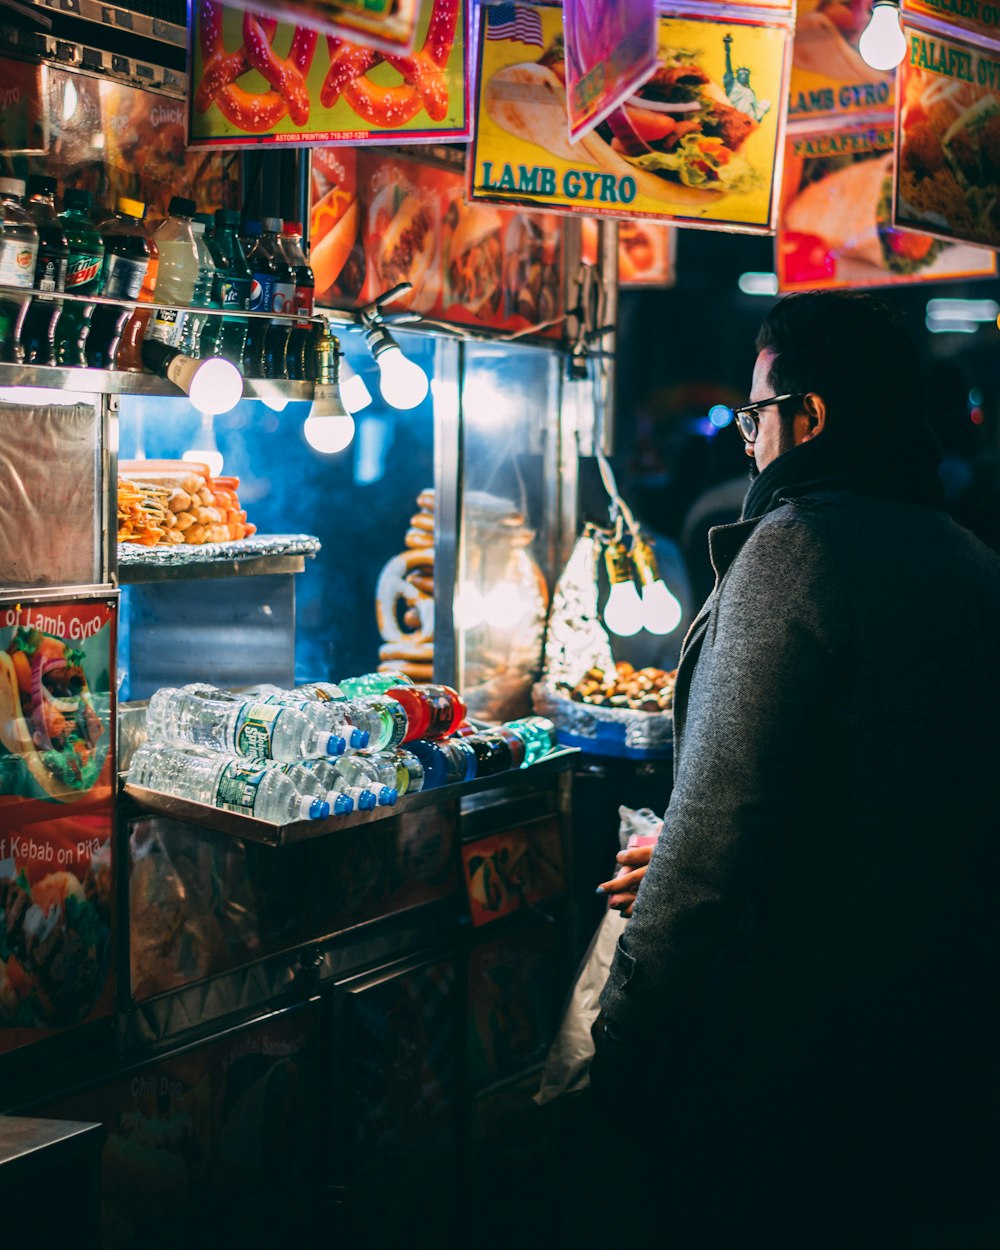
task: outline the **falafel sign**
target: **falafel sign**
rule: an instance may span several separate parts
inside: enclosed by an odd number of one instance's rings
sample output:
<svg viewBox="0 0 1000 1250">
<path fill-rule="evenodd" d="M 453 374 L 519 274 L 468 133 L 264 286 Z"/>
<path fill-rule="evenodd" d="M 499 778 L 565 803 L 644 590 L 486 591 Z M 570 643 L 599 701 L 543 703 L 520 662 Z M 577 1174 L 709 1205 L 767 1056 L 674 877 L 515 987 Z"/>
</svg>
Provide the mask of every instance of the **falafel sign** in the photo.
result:
<svg viewBox="0 0 1000 1250">
<path fill-rule="evenodd" d="M 111 857 L 113 817 L 113 666 L 116 602 L 99 599 L 0 606 L 0 1052 L 24 1044 L 49 1031 L 107 1014 L 111 1010 L 110 947 Z"/>
<path fill-rule="evenodd" d="M 1000 250 L 1000 202 L 997 198 L 997 171 L 1000 167 L 1000 51 L 986 51 L 964 41 L 906 26 L 907 53 L 898 71 L 896 173 L 893 224 L 904 229 L 918 229 L 943 238 L 962 240 Z"/>
<path fill-rule="evenodd" d="M 894 127 L 888 123 L 801 132 L 789 136 L 784 167 L 781 210 L 775 248 L 779 291 L 840 287 L 861 288 L 895 284 L 994 276 L 995 253 L 962 243 L 946 242 L 924 233 L 896 230 L 890 225 L 894 136 Z"/>
<path fill-rule="evenodd" d="M 562 212 L 678 221 L 688 225 L 761 233 L 773 232 L 776 209 L 775 173 L 783 135 L 791 37 L 787 24 L 766 25 L 747 19 L 659 17 L 656 70 L 650 79 L 603 122 L 573 145 L 567 137 L 566 75 L 560 11 L 538 8 L 541 36 L 527 42 L 515 33 L 496 40 L 485 20 L 480 31 L 477 120 L 470 171 L 470 199 L 535 206 Z"/>
</svg>

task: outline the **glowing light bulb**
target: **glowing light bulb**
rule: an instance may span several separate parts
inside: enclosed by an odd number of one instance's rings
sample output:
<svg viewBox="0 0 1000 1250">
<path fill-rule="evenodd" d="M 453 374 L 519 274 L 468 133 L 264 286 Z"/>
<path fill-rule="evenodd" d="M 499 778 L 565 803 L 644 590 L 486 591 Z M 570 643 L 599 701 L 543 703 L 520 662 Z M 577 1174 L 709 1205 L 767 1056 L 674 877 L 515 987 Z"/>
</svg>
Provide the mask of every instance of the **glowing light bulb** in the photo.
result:
<svg viewBox="0 0 1000 1250">
<path fill-rule="evenodd" d="M 484 598 L 484 618 L 494 628 L 505 630 L 511 629 L 520 622 L 524 615 L 526 606 L 517 586 L 507 581 L 500 581 Z"/>
<path fill-rule="evenodd" d="M 189 382 L 188 392 L 192 405 L 206 415 L 216 415 L 230 411 L 241 400 L 243 389 L 242 376 L 232 363 L 222 358 L 211 358 L 198 363 Z"/>
<path fill-rule="evenodd" d="M 901 63 L 906 51 L 906 40 L 900 24 L 899 5 L 893 0 L 877 0 L 873 7 L 870 21 L 861 35 L 858 44 L 858 51 L 864 61 L 872 68 L 882 71 L 889 71 Z"/>
<path fill-rule="evenodd" d="M 341 396 L 345 407 L 352 413 L 356 413 L 370 404 L 373 398 L 362 376 L 353 369 L 344 356 L 341 356 L 339 364 L 339 380 Z"/>
<path fill-rule="evenodd" d="M 465 580 L 461 585 L 454 604 L 454 613 L 456 622 L 461 629 L 470 630 L 482 623 L 486 613 L 484 597 L 472 581 Z"/>
<path fill-rule="evenodd" d="M 603 616 L 605 624 L 612 633 L 622 637 L 632 636 L 643 628 L 644 620 L 643 604 L 633 580 L 614 583 L 604 608 Z"/>
<path fill-rule="evenodd" d="M 380 390 L 385 401 L 392 406 L 404 410 L 414 408 L 423 401 L 429 391 L 429 382 L 427 376 L 421 368 L 407 358 L 397 346 L 393 345 L 379 352 L 377 359 L 380 375 Z"/>
<path fill-rule="evenodd" d="M 662 579 L 657 580 L 644 586 L 642 591 L 643 619 L 644 628 L 649 632 L 658 635 L 664 635 L 673 631 L 679 625 L 682 615 L 681 604 L 669 590 Z"/>
<path fill-rule="evenodd" d="M 353 417 L 346 413 L 342 415 L 320 414 L 316 415 L 310 414 L 304 422 L 304 433 L 306 440 L 312 448 L 323 454 L 333 454 L 343 450 L 353 441 L 355 430 L 355 423 Z"/>
</svg>

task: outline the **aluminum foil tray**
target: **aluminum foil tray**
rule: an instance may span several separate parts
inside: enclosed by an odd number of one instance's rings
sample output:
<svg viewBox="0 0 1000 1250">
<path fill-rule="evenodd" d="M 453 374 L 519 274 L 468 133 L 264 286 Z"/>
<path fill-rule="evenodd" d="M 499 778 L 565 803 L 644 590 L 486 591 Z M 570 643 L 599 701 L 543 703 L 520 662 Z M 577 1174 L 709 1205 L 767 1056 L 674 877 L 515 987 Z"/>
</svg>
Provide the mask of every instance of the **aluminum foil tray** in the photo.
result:
<svg viewBox="0 0 1000 1250">
<path fill-rule="evenodd" d="M 220 543 L 163 545 L 152 547 L 126 542 L 118 543 L 118 561 L 121 566 L 133 565 L 173 567 L 186 564 L 201 564 L 215 560 L 236 560 L 285 555 L 300 555 L 315 556 L 321 548 L 319 539 L 307 534 L 285 535 L 269 535 L 255 534 L 243 539 Z"/>
</svg>

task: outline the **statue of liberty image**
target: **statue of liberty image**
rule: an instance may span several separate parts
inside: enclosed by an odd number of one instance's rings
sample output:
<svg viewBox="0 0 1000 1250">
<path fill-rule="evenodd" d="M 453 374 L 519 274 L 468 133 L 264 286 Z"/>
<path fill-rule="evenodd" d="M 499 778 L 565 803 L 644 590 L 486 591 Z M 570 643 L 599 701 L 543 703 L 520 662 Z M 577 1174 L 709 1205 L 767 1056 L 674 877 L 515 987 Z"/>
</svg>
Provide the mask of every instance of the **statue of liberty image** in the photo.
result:
<svg viewBox="0 0 1000 1250">
<path fill-rule="evenodd" d="M 728 34 L 722 39 L 725 47 L 725 71 L 723 77 L 723 83 L 726 94 L 733 107 L 751 117 L 756 122 L 761 122 L 771 107 L 771 102 L 766 100 L 758 101 L 756 94 L 750 84 L 750 69 L 745 66 L 739 67 L 734 74 L 731 57 L 732 34 Z"/>
</svg>

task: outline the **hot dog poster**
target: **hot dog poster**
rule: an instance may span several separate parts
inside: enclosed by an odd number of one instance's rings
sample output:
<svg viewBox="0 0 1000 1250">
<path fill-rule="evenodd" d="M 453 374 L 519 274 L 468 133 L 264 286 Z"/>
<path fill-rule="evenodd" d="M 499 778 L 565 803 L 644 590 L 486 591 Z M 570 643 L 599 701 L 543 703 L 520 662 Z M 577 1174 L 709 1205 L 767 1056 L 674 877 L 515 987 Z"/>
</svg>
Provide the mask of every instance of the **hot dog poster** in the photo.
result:
<svg viewBox="0 0 1000 1250">
<path fill-rule="evenodd" d="M 477 120 L 470 171 L 472 199 L 525 204 L 588 215 L 659 218 L 694 225 L 764 233 L 773 229 L 776 204 L 774 180 L 784 129 L 784 105 L 791 40 L 787 24 L 765 25 L 743 20 L 659 18 L 657 71 L 628 102 L 575 145 L 568 142 L 561 16 L 558 10 L 537 9 L 538 30 L 522 28 L 518 35 L 496 38 L 492 8 L 485 8 L 480 32 Z"/>
<path fill-rule="evenodd" d="M 898 70 L 896 178 L 893 223 L 901 227 L 922 230 L 946 239 L 960 239 L 995 249 L 1000 248 L 1000 205 L 997 198 L 997 172 L 1000 168 L 1000 51 L 984 51 L 966 42 L 906 26 L 907 52 Z"/>
<path fill-rule="evenodd" d="M 618 228 L 618 282 L 621 287 L 651 287 L 670 288 L 675 282 L 676 229 L 672 226 L 644 220 L 620 221 Z M 598 258 L 598 222 L 592 218 L 583 218 L 581 222 L 581 261 L 594 266 Z"/>
<path fill-rule="evenodd" d="M 504 329 L 522 329 L 559 318 L 563 310 L 563 221 L 555 214 L 498 210 L 490 206 L 465 203 L 464 176 L 459 170 L 347 148 L 316 149 L 312 163 L 311 258 L 318 304 L 354 306 L 368 302 L 398 282 L 411 281 L 414 292 L 395 304 L 440 319 Z"/>
<path fill-rule="evenodd" d="M 994 253 L 964 244 L 948 243 L 924 233 L 893 229 L 891 222 L 894 126 L 886 124 L 818 130 L 788 137 L 776 249 L 776 270 L 781 290 L 873 286 L 994 276 Z"/>
<path fill-rule="evenodd" d="M 894 107 L 893 74 L 875 70 L 866 64 L 857 50 L 858 41 L 871 15 L 870 0 L 798 0 L 788 111 L 789 121 L 812 121 L 881 112 L 891 113 Z"/>
<path fill-rule="evenodd" d="M 0 606 L 0 1051 L 30 1042 L 44 1030 L 59 1029 L 109 1012 L 111 1007 L 110 947 L 111 855 L 113 820 L 113 665 L 116 604 L 105 599 Z"/>
<path fill-rule="evenodd" d="M 423 7 L 414 53 L 402 57 L 320 33 L 315 28 L 276 21 L 273 17 L 225 6 L 214 0 L 194 0 L 190 39 L 191 88 L 188 118 L 189 147 L 233 147 L 274 142 L 303 146 L 333 143 L 393 143 L 468 138 L 469 130 L 466 67 L 468 0 L 434 0 Z"/>
</svg>

